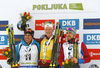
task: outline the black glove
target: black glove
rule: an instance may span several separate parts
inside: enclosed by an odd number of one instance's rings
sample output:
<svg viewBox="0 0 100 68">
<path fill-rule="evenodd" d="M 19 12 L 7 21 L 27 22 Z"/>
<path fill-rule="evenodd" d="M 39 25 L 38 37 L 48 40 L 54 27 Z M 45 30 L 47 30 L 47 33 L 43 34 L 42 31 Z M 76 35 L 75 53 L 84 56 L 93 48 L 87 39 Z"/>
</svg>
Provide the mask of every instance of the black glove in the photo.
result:
<svg viewBox="0 0 100 68">
<path fill-rule="evenodd" d="M 7 64 L 12 64 L 13 60 L 13 58 L 8 58 L 7 60 Z"/>
<path fill-rule="evenodd" d="M 77 63 L 76 62 L 73 66 L 73 68 L 79 68 L 79 64 Z"/>
</svg>

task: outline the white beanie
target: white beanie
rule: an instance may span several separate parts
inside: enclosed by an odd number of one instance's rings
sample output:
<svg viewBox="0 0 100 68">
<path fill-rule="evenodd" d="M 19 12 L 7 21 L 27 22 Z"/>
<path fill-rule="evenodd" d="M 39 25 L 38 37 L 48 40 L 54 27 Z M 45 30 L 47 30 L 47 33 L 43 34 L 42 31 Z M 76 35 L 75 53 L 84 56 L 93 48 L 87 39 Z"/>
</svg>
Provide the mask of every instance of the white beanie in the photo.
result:
<svg viewBox="0 0 100 68">
<path fill-rule="evenodd" d="M 52 22 L 48 21 L 46 21 L 44 25 L 45 28 L 49 26 L 50 27 L 53 29 L 53 25 Z"/>
</svg>

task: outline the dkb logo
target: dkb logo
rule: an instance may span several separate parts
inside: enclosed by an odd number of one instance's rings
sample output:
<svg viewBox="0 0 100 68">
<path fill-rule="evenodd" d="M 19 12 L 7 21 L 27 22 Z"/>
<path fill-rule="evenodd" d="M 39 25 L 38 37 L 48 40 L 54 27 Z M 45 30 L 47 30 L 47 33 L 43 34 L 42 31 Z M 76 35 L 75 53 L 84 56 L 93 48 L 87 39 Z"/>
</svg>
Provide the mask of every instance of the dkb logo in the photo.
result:
<svg viewBox="0 0 100 68">
<path fill-rule="evenodd" d="M 59 19 L 59 21 L 61 24 L 60 23 L 61 29 L 62 29 L 66 30 L 66 27 L 74 27 L 77 31 L 79 28 L 79 19 Z"/>
<path fill-rule="evenodd" d="M 83 34 L 83 42 L 86 44 L 100 44 L 100 34 Z"/>
</svg>

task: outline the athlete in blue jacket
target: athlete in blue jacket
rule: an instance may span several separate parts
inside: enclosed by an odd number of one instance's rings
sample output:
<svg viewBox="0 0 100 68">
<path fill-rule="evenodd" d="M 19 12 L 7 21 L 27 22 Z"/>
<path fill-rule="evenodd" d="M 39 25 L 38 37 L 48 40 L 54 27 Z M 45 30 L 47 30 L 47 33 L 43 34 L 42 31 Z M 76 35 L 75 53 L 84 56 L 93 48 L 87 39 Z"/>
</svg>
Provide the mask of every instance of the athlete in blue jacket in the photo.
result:
<svg viewBox="0 0 100 68">
<path fill-rule="evenodd" d="M 17 59 L 19 66 L 19 68 L 37 68 L 38 66 L 38 62 L 40 50 L 40 45 L 37 41 L 36 43 L 36 40 L 33 39 L 34 31 L 32 29 L 28 29 L 23 33 L 25 34 L 20 43 L 18 45 L 17 43 L 16 49 Z"/>
<path fill-rule="evenodd" d="M 17 52 L 17 59 L 20 65 L 20 68 L 37 68 L 38 62 L 38 56 L 40 52 L 40 46 L 38 42 L 37 42 L 33 39 L 34 31 L 31 29 L 29 29 L 24 32 L 25 34 L 24 38 L 22 38 L 21 42 L 18 44 L 16 48 Z"/>
</svg>

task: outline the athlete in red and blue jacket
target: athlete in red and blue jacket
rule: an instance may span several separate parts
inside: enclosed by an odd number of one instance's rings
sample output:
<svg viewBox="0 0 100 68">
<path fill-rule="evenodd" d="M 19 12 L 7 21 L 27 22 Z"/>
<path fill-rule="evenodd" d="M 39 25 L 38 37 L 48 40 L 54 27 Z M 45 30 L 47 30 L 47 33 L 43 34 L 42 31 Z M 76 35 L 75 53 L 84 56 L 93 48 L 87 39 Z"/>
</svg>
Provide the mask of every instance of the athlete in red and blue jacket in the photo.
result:
<svg viewBox="0 0 100 68">
<path fill-rule="evenodd" d="M 72 27 L 65 29 L 68 31 L 66 33 L 68 41 L 64 43 L 63 44 L 61 47 L 59 58 L 58 60 L 61 67 L 62 68 L 64 68 L 64 65 L 61 63 L 64 61 L 66 61 L 66 59 L 73 59 L 74 63 L 82 64 L 83 63 L 87 63 L 91 61 L 91 59 L 86 46 L 83 42 L 79 41 L 77 42 L 78 44 L 78 59 L 73 56 L 73 52 L 74 54 L 73 49 L 73 44 L 75 43 L 76 29 Z"/>
</svg>

